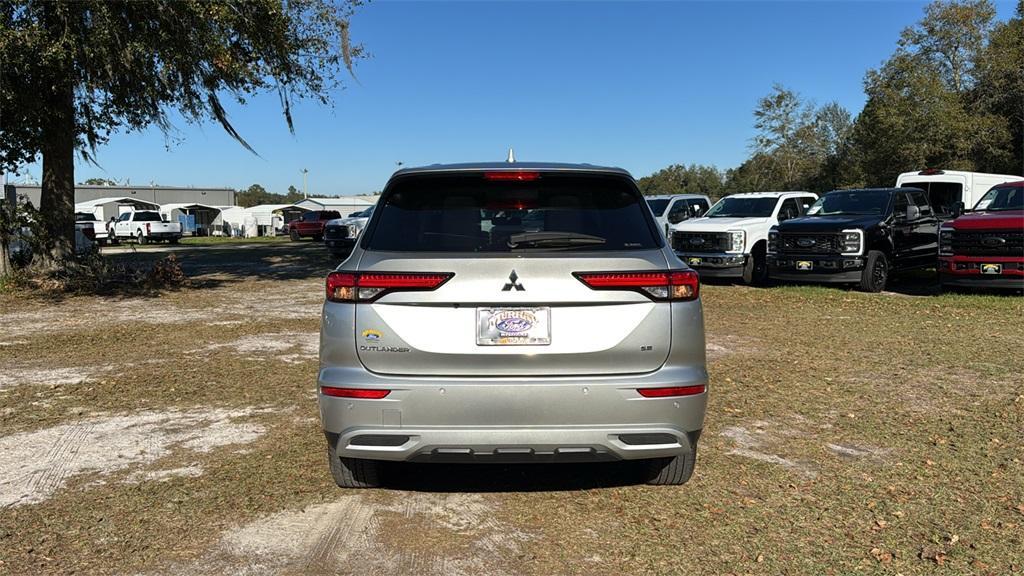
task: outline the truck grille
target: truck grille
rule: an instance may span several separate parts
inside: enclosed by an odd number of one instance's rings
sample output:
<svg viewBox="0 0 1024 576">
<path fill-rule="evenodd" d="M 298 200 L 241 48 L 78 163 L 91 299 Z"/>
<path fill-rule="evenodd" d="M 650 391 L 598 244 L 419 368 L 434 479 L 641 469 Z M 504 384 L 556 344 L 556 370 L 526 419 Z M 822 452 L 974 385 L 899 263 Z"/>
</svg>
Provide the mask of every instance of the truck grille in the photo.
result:
<svg viewBox="0 0 1024 576">
<path fill-rule="evenodd" d="M 325 226 L 324 233 L 324 238 L 334 240 L 347 238 L 349 235 L 349 230 L 348 226 L 342 225 L 331 225 Z"/>
<path fill-rule="evenodd" d="M 953 254 L 989 256 L 1024 256 L 1024 231 L 982 231 L 976 232 L 954 231 L 952 241 Z"/>
<path fill-rule="evenodd" d="M 672 237 L 672 245 L 675 250 L 681 252 L 726 252 L 730 247 L 728 234 L 721 232 L 692 232 L 674 231 Z"/>
<path fill-rule="evenodd" d="M 838 254 L 842 252 L 841 239 L 838 234 L 813 234 L 783 233 L 780 241 L 779 252 L 804 253 L 831 253 Z"/>
</svg>

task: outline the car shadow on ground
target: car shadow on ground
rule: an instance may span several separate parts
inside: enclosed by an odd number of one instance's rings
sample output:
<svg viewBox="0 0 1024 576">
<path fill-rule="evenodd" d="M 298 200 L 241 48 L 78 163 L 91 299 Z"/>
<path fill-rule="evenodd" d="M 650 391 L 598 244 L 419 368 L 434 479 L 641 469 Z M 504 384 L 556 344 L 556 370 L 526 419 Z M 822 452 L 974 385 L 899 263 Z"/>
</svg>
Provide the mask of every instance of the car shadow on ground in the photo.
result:
<svg viewBox="0 0 1024 576">
<path fill-rule="evenodd" d="M 578 463 L 498 464 L 484 463 L 449 464 L 448 463 L 385 463 L 383 488 L 419 492 L 476 492 L 480 493 L 509 492 L 574 491 L 639 485 L 643 484 L 646 467 L 643 462 L 618 461 L 620 462 Z"/>
</svg>

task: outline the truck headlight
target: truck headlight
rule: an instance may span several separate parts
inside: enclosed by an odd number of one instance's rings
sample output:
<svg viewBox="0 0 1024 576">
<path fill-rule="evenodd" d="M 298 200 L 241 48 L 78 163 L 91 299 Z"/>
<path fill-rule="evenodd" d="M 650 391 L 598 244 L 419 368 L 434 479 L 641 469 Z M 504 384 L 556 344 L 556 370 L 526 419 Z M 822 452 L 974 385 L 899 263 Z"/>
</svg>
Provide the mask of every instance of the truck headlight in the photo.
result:
<svg viewBox="0 0 1024 576">
<path fill-rule="evenodd" d="M 779 237 L 779 232 L 775 230 L 772 230 L 768 233 L 767 250 L 768 253 L 776 253 L 778 249 Z"/>
<path fill-rule="evenodd" d="M 940 230 L 939 237 L 939 251 L 940 255 L 952 255 L 953 253 L 952 245 L 953 235 L 953 230 Z"/>
<path fill-rule="evenodd" d="M 863 243 L 863 231 L 858 229 L 854 229 L 850 230 L 845 230 L 841 233 L 842 247 L 842 253 L 858 255 L 862 253 Z"/>
<path fill-rule="evenodd" d="M 730 242 L 729 243 L 729 252 L 738 252 L 742 253 L 744 251 L 745 241 L 745 231 L 730 231 L 728 233 Z"/>
</svg>

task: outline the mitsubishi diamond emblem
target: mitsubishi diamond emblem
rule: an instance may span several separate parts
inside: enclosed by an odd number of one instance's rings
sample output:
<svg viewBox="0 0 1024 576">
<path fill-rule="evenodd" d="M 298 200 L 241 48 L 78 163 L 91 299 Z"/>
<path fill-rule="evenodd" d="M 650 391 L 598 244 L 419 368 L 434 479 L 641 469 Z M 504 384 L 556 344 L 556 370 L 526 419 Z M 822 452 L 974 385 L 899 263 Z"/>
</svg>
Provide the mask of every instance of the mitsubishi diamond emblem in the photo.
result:
<svg viewBox="0 0 1024 576">
<path fill-rule="evenodd" d="M 522 283 L 518 282 L 518 276 L 514 268 L 509 275 L 509 282 L 503 285 L 502 291 L 509 291 L 513 290 L 518 291 L 526 291 Z"/>
</svg>

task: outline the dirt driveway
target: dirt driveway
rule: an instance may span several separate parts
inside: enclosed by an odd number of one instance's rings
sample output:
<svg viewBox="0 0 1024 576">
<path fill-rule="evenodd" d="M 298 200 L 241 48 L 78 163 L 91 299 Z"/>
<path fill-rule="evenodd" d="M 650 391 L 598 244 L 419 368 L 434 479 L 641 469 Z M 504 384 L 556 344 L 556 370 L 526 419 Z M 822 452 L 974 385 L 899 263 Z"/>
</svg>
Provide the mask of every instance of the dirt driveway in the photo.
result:
<svg viewBox="0 0 1024 576">
<path fill-rule="evenodd" d="M 315 400 L 317 338 L 323 276 L 334 264 L 317 244 L 305 243 L 178 250 L 193 287 L 148 297 L 78 297 L 48 300 L 0 299 L 0 573 L 513 575 L 518 574 L 1006 574 L 1024 570 L 1024 309 L 1021 297 L 867 295 L 829 288 L 705 286 L 712 396 L 695 477 L 682 488 L 637 485 L 633 467 L 622 465 L 505 466 L 392 466 L 392 483 L 380 490 L 348 491 L 334 488 L 327 471 Z M 141 252 L 116 258 L 157 258 Z"/>
</svg>

